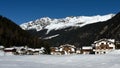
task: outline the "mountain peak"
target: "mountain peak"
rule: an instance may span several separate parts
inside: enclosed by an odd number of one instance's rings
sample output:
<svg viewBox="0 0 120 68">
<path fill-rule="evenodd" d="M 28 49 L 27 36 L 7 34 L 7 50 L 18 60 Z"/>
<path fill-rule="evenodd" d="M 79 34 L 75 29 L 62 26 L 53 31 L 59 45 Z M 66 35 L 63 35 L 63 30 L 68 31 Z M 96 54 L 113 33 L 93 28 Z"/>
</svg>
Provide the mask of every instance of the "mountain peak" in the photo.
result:
<svg viewBox="0 0 120 68">
<path fill-rule="evenodd" d="M 77 26 L 81 27 L 85 25 L 97 22 L 100 22 L 105 21 L 112 18 L 112 17 L 116 15 L 114 14 L 107 14 L 109 15 L 104 15 L 100 16 L 102 15 L 90 16 L 72 16 L 64 18 L 56 19 L 52 19 L 48 17 L 44 17 L 36 20 L 35 21 L 31 21 L 26 23 L 24 23 L 20 25 L 22 29 L 27 30 L 35 29 L 37 31 L 44 30 L 42 29 L 47 29 L 47 34 L 52 30 L 57 30 L 69 27 L 74 26 L 75 26 L 79 27 Z"/>
</svg>

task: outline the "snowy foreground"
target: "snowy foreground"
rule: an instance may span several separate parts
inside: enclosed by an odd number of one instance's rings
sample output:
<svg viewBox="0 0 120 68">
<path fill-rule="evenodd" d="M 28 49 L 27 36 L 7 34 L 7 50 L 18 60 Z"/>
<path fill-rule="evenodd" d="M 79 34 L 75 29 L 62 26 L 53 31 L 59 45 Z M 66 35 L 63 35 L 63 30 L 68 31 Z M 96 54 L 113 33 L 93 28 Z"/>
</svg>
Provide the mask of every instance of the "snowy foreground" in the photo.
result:
<svg viewBox="0 0 120 68">
<path fill-rule="evenodd" d="M 55 55 L 39 55 L 23 56 L 0 56 L 0 68 L 119 68 L 120 66 L 120 49 L 119 51 L 115 51 L 109 54 L 103 55 L 61 55 L 63 56 Z"/>
</svg>

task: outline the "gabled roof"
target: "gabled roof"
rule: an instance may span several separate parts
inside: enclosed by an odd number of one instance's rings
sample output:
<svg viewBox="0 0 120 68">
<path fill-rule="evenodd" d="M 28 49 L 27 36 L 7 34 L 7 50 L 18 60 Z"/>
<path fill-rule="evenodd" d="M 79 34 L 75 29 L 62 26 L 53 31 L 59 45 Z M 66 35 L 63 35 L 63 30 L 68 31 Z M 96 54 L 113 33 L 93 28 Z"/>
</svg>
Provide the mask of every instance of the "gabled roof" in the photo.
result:
<svg viewBox="0 0 120 68">
<path fill-rule="evenodd" d="M 115 42 L 115 39 L 107 39 L 103 38 L 105 39 L 101 39 L 99 40 L 94 42 L 94 43 L 98 43 L 103 41 L 113 43 Z"/>
<path fill-rule="evenodd" d="M 64 45 L 59 46 L 62 47 L 68 46 L 74 48 L 76 47 L 74 45 L 66 44 Z"/>
</svg>

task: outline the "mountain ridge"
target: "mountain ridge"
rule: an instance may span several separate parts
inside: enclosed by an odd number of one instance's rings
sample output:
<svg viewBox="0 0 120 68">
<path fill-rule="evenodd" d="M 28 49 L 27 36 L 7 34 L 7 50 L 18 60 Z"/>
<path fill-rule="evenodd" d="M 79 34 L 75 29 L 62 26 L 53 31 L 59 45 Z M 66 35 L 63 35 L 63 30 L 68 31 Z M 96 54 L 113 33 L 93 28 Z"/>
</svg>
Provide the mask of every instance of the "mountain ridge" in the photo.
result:
<svg viewBox="0 0 120 68">
<path fill-rule="evenodd" d="M 35 29 L 37 31 L 44 30 L 42 29 L 47 29 L 46 35 L 47 34 L 52 30 L 58 30 L 73 26 L 74 26 L 78 27 L 77 26 L 81 27 L 85 25 L 97 22 L 104 21 L 105 21 L 113 17 L 114 16 L 116 15 L 114 14 L 107 14 L 109 15 L 104 15 L 100 16 L 102 15 L 90 16 L 73 16 L 64 18 L 56 19 L 52 19 L 48 17 L 41 18 L 34 21 L 31 21 L 27 23 L 24 23 L 20 25 L 22 29 L 27 30 Z"/>
<path fill-rule="evenodd" d="M 64 44 L 72 44 L 79 47 L 84 46 L 88 46 L 90 45 L 95 41 L 103 38 L 114 39 L 118 41 L 120 40 L 120 22 L 119 24 L 120 20 L 120 13 L 117 14 L 113 17 L 110 19 L 106 21 L 93 23 L 86 25 L 82 27 L 73 27 L 73 26 L 58 30 L 51 30 L 47 35 L 46 33 L 47 29 L 41 30 L 42 31 L 37 31 L 33 29 L 34 30 L 29 30 L 27 31 L 34 35 L 36 35 L 43 39 L 48 41 L 51 45 L 52 46 L 58 46 Z M 53 38 L 50 38 L 51 37 Z"/>
</svg>

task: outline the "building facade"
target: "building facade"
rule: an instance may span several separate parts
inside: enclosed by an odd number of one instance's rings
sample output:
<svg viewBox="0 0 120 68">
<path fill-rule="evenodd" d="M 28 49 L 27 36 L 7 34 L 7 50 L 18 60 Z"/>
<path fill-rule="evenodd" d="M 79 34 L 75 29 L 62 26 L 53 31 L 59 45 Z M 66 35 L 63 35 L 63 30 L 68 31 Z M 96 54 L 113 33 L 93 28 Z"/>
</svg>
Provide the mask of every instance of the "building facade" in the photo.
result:
<svg viewBox="0 0 120 68">
<path fill-rule="evenodd" d="M 92 44 L 93 48 L 93 50 L 95 53 L 96 54 L 104 54 L 108 53 L 113 50 L 115 50 L 115 43 L 114 45 L 115 41 L 114 39 L 101 39 L 97 41 L 96 41 Z"/>
</svg>

